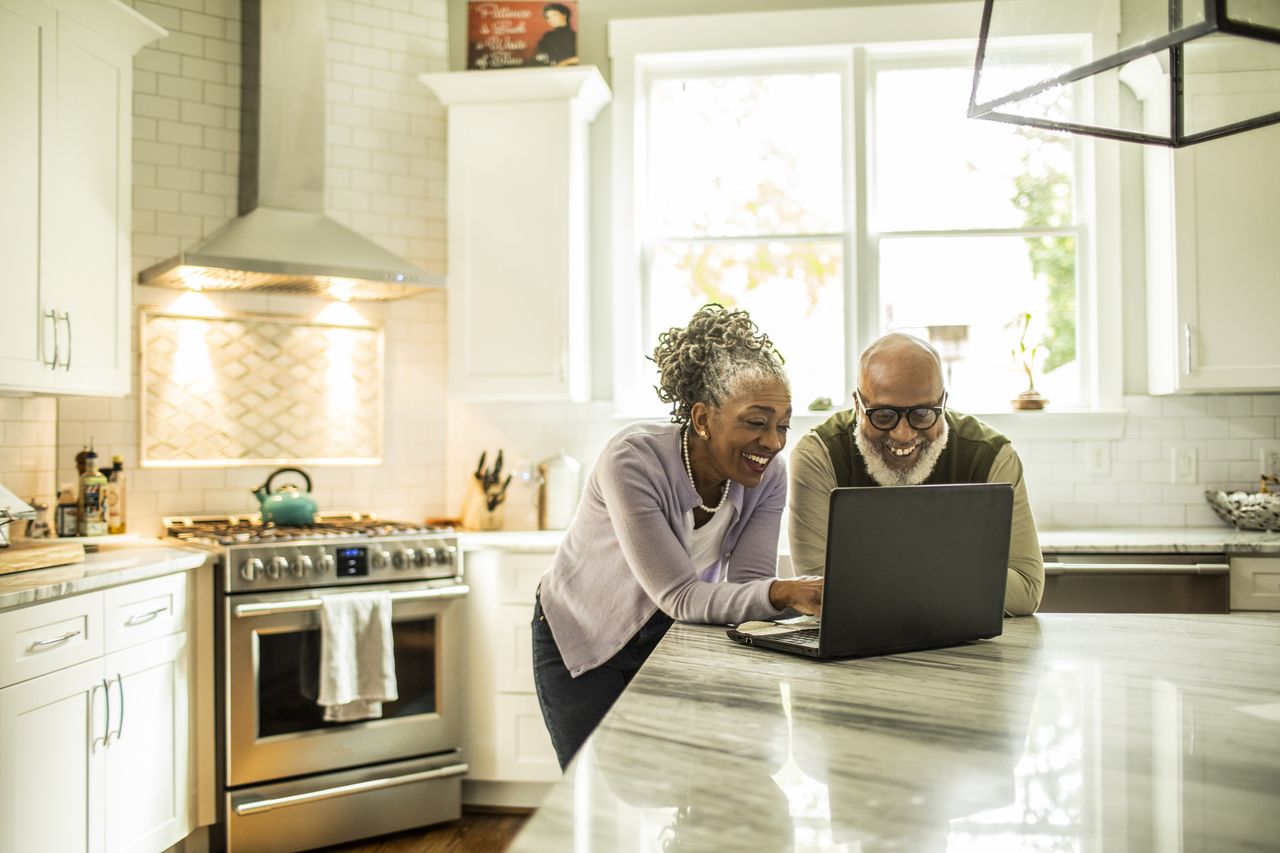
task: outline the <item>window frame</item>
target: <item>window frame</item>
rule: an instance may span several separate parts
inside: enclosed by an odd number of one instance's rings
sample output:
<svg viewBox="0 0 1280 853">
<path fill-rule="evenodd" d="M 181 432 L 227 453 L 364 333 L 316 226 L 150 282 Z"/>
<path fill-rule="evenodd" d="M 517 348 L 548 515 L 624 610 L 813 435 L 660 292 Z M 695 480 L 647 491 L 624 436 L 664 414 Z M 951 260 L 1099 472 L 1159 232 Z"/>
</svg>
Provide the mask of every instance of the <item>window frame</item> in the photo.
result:
<svg viewBox="0 0 1280 853">
<path fill-rule="evenodd" d="M 607 122 L 611 140 L 611 307 L 613 402 L 618 417 L 659 417 L 661 412 L 644 377 L 644 356 L 653 344 L 642 339 L 644 250 L 636 205 L 646 188 L 637 155 L 646 133 L 642 111 L 647 75 L 667 69 L 692 67 L 700 61 L 719 65 L 734 57 L 757 71 L 757 63 L 784 63 L 802 52 L 805 61 L 848 63 L 851 83 L 845 97 L 847 139 L 854 140 L 869 117 L 869 80 L 871 56 L 946 48 L 948 42 L 970 54 L 975 50 L 981 14 L 980 3 L 962 2 L 615 20 L 609 23 L 608 36 L 615 98 Z M 1113 414 L 1120 408 L 1122 375 L 1119 151 L 1116 147 L 1082 137 L 1077 144 L 1076 207 L 1085 245 L 1078 246 L 1077 291 L 1077 357 L 1081 359 L 1082 408 L 1066 411 L 1078 433 L 1081 413 Z M 858 287 L 857 282 L 878 282 L 878 265 L 867 227 L 869 203 L 867 143 L 845 146 L 845 378 L 848 391 L 857 354 L 878 334 L 878 287 Z M 1085 35 L 1095 55 L 1113 50 L 1119 34 L 1119 16 L 1103 22 L 1081 10 L 1077 20 L 1063 20 L 1061 32 Z M 1094 109 L 1103 117 L 1118 114 L 1118 91 L 1094 90 Z"/>
</svg>

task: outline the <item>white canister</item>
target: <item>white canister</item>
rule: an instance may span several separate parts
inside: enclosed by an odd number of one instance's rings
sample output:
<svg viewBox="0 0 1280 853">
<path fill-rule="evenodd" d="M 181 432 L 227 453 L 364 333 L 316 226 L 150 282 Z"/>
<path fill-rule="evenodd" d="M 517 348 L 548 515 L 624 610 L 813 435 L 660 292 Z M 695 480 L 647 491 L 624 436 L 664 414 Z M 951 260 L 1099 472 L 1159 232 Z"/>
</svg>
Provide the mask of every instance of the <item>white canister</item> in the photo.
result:
<svg viewBox="0 0 1280 853">
<path fill-rule="evenodd" d="M 565 529 L 570 525 L 577 507 L 579 495 L 580 463 L 561 450 L 556 455 L 539 463 L 538 521 L 540 529 Z"/>
</svg>

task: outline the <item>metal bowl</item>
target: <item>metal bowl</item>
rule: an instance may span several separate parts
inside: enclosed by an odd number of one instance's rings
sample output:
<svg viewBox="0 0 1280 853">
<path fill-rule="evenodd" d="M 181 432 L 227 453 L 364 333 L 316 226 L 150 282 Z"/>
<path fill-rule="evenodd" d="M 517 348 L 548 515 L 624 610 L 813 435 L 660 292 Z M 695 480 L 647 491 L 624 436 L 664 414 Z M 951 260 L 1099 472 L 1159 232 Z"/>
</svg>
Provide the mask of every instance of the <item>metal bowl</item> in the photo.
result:
<svg viewBox="0 0 1280 853">
<path fill-rule="evenodd" d="M 1223 521 L 1239 529 L 1269 531 L 1280 531 L 1280 494 L 1270 493 L 1249 493 L 1241 491 L 1228 492 L 1222 491 L 1205 491 L 1205 497 L 1211 508 Z"/>
</svg>

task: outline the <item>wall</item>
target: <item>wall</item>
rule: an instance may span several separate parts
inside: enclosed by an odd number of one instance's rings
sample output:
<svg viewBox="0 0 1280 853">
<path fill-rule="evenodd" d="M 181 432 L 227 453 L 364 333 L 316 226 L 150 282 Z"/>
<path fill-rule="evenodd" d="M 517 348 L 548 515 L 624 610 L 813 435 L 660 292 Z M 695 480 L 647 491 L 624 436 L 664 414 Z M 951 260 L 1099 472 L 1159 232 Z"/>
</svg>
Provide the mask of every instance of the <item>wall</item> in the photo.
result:
<svg viewBox="0 0 1280 853">
<path fill-rule="evenodd" d="M 326 209 L 331 216 L 431 272 L 444 272 L 444 116 L 440 106 L 415 79 L 419 73 L 445 70 L 447 53 L 446 0 L 328 0 L 327 87 L 328 108 Z M 235 215 L 239 168 L 240 0 L 133 0 L 132 7 L 168 29 L 171 35 L 141 51 L 135 62 L 133 269 L 135 273 L 212 233 Z M 357 307 L 368 320 L 384 323 L 386 334 L 386 411 L 385 462 L 380 466 L 325 466 L 310 470 L 322 508 L 374 510 L 386 517 L 413 519 L 440 514 L 445 439 L 441 411 L 445 394 L 444 293 L 439 291 L 391 303 L 361 303 Z M 57 479 L 74 480 L 73 456 L 92 436 L 103 464 L 116 452 L 123 453 L 130 480 L 128 530 L 154 536 L 164 515 L 257 511 L 249 489 L 263 482 L 272 468 L 138 469 L 137 396 L 122 399 L 62 398 L 58 401 Z M 314 299 L 226 293 L 211 298 L 224 311 L 312 316 L 329 303 Z M 137 286 L 134 301 L 140 306 L 168 306 L 178 292 Z"/>
<path fill-rule="evenodd" d="M 0 483 L 21 499 L 29 502 L 34 496 L 50 508 L 56 501 L 55 452 L 56 402 L 53 398 L 35 397 L 20 398 L 0 396 Z"/>
</svg>

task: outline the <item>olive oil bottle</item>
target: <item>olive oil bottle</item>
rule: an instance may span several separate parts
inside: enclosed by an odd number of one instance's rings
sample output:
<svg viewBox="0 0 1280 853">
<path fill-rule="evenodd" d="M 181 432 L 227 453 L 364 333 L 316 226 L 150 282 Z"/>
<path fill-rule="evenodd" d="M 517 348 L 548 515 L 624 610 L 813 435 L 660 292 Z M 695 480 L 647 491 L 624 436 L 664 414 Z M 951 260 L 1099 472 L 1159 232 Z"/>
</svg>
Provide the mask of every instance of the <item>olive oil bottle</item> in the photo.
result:
<svg viewBox="0 0 1280 853">
<path fill-rule="evenodd" d="M 78 507 L 78 527 L 80 536 L 98 536 L 108 534 L 105 512 L 104 492 L 108 479 L 97 470 L 96 457 L 91 438 L 90 446 L 86 453 L 85 470 L 80 479 Z"/>
</svg>

